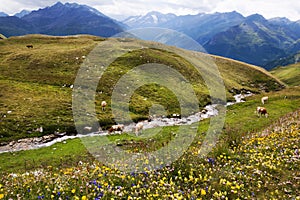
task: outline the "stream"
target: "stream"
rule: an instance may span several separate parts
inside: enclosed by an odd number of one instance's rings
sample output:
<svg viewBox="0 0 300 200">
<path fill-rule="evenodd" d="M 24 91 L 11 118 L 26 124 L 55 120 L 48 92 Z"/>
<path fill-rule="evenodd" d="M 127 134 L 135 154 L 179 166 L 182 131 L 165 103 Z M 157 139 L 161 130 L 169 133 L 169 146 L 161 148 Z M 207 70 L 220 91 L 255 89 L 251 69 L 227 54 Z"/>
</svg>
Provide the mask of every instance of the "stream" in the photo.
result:
<svg viewBox="0 0 300 200">
<path fill-rule="evenodd" d="M 50 146 L 54 144 L 59 142 L 66 143 L 66 140 L 71 139 L 77 138 L 97 136 L 101 135 L 105 136 L 109 133 L 106 131 L 101 131 L 97 132 L 93 132 L 88 134 L 79 134 L 72 136 L 64 136 L 58 137 L 57 135 L 53 134 L 41 137 L 29 138 L 21 139 L 17 141 L 13 141 L 6 145 L 0 147 L 0 153 L 21 151 L 24 150 L 36 149 Z M 143 129 L 147 129 L 157 127 L 169 126 L 180 125 L 189 125 L 214 116 L 218 115 L 218 110 L 216 109 L 217 103 L 212 105 L 208 105 L 201 111 L 187 117 L 175 118 L 169 118 L 161 117 L 153 118 L 150 122 L 146 121 L 144 123 Z M 226 106 L 229 106 L 238 103 L 244 102 L 244 98 L 254 95 L 250 91 L 245 94 L 238 94 L 234 96 L 236 102 L 228 102 Z M 135 123 L 131 123 L 124 126 L 124 132 L 131 132 L 135 127 Z"/>
</svg>

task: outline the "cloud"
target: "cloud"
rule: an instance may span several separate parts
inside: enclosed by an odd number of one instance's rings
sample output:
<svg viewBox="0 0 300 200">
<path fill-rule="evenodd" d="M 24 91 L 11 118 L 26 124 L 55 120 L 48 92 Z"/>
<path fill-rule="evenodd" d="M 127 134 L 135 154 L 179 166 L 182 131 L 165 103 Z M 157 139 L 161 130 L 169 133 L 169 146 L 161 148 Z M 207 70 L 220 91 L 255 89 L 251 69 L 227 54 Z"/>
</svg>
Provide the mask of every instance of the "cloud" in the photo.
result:
<svg viewBox="0 0 300 200">
<path fill-rule="evenodd" d="M 112 17 L 116 16 L 119 18 L 128 16 L 145 14 L 150 11 L 158 11 L 164 13 L 174 13 L 178 15 L 195 14 L 200 13 L 227 12 L 235 10 L 246 16 L 256 13 L 261 14 L 267 18 L 278 17 L 287 17 L 293 20 L 300 20 L 300 5 L 299 0 L 291 0 L 287 1 L 281 0 L 245 0 L 241 1 L 233 0 L 197 0 L 199 1 L 191 0 L 151 0 L 153 1 L 145 0 L 68 0 L 60 0 L 62 3 L 71 2 L 88 5 L 94 7 L 104 14 Z M 9 14 L 13 14 L 24 9 L 30 10 L 34 10 L 55 4 L 59 0 L 29 0 L 25 1 L 15 0 L 5 0 L 5 3 L 0 4 L 0 10 Z"/>
</svg>

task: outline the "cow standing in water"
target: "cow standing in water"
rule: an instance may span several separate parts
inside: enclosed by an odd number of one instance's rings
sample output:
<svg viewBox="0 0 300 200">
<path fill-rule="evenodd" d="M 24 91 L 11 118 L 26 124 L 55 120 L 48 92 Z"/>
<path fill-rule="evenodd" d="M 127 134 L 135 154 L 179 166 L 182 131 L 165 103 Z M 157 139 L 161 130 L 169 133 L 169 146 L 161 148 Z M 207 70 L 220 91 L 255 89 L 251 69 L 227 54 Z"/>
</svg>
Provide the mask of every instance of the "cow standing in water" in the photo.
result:
<svg viewBox="0 0 300 200">
<path fill-rule="evenodd" d="M 119 132 L 120 135 L 123 131 L 124 129 L 124 124 L 116 124 L 118 125 L 113 125 L 112 127 L 108 129 L 108 134 L 111 134 L 113 132 Z"/>
</svg>

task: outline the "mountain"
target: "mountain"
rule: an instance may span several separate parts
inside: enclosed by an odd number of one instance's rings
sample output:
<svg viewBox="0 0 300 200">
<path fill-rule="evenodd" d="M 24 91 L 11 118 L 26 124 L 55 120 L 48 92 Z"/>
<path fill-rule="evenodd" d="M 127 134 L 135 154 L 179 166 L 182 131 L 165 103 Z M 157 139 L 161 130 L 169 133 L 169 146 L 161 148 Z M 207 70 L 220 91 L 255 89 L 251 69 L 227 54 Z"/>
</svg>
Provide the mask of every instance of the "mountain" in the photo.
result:
<svg viewBox="0 0 300 200">
<path fill-rule="evenodd" d="M 0 17 L 4 17 L 9 16 L 9 15 L 3 12 L 0 12 Z"/>
<path fill-rule="evenodd" d="M 123 21 L 123 23 L 128 25 L 129 27 L 134 28 L 154 27 L 162 26 L 165 22 L 166 23 L 171 20 L 176 18 L 177 16 L 174 14 L 163 14 L 159 12 L 153 11 L 152 11 L 143 16 L 133 16 L 129 17 Z"/>
<path fill-rule="evenodd" d="M 244 20 L 244 17 L 240 14 L 236 12 L 230 12 L 226 13 L 222 13 L 204 14 L 192 15 L 180 16 L 176 19 L 169 22 L 162 27 L 173 29 L 182 32 L 191 37 L 202 45 L 206 42 L 213 36 L 217 33 L 227 30 L 228 28 L 236 25 L 240 23 Z"/>
<path fill-rule="evenodd" d="M 158 27 L 162 28 L 166 28 L 178 31 L 184 33 L 192 38 L 202 44 L 204 43 L 217 33 L 225 30 L 232 26 L 236 25 L 240 23 L 244 20 L 244 17 L 240 14 L 236 12 L 223 13 L 205 14 L 201 13 L 196 15 L 189 15 L 177 16 L 173 14 L 162 14 L 158 12 L 153 12 L 153 11 L 143 16 L 138 16 L 130 17 L 122 22 L 133 28 Z"/>
<path fill-rule="evenodd" d="M 246 17 L 237 12 L 233 11 L 234 12 L 206 14 L 202 13 L 194 15 L 173 16 L 167 19 L 164 15 L 160 17 L 168 20 L 161 21 L 157 20 L 159 15 L 155 12 L 151 12 L 144 16 L 135 17 L 131 17 L 123 22 L 133 28 L 137 27 L 141 28 L 151 26 L 176 30 L 189 36 L 203 46 L 205 50 L 209 53 L 231 58 L 257 65 L 262 66 L 268 69 L 275 67 L 272 63 L 289 55 L 294 54 L 300 50 L 300 21 L 294 22 L 286 18 L 274 18 L 267 20 L 263 16 L 256 14 Z"/>
<path fill-rule="evenodd" d="M 25 17 L 24 16 L 29 14 L 31 11 L 25 10 L 23 10 L 21 11 L 20 12 L 15 14 L 14 16 L 18 17 L 19 18 Z"/>
<path fill-rule="evenodd" d="M 271 24 L 278 25 L 287 25 L 292 23 L 293 22 L 288 19 L 289 18 L 281 17 L 275 17 L 277 18 L 272 18 L 268 20 Z"/>
<path fill-rule="evenodd" d="M 217 34 L 207 43 L 204 46 L 206 50 L 210 53 L 227 57 L 253 64 L 263 66 L 274 60 L 279 59 L 288 55 L 292 46 L 295 45 L 296 40 L 300 37 L 299 33 L 291 28 L 289 24 L 285 24 L 270 22 L 260 15 L 256 14 L 248 17 L 240 24 L 232 27 L 225 31 Z"/>
<path fill-rule="evenodd" d="M 97 10 L 91 7 L 85 5 L 81 5 L 74 3 L 69 3 L 63 4 L 59 2 L 55 4 L 55 5 L 34 11 L 29 14 L 21 18 L 29 23 L 38 28 L 39 33 L 53 35 L 62 35 L 85 34 L 89 34 L 106 37 L 111 36 L 122 31 L 124 27 L 121 26 L 121 24 L 110 18 L 106 16 Z"/>
<path fill-rule="evenodd" d="M 27 34 L 34 34 L 38 33 L 52 35 L 63 35 L 86 34 L 108 37 L 123 31 L 123 29 L 127 26 L 106 16 L 97 10 L 91 7 L 74 3 L 67 3 L 63 4 L 59 2 L 55 4 L 55 5 L 34 11 L 30 12 L 24 10 L 12 17 L 0 17 L 0 32 L 6 36 L 15 36 Z"/>
<path fill-rule="evenodd" d="M 17 36 L 22 35 L 33 33 L 38 33 L 38 30 L 31 24 L 25 21 L 24 20 L 14 16 L 9 16 L 7 17 L 0 17 L 0 33 L 1 33 L 7 37 L 13 36 Z"/>
</svg>

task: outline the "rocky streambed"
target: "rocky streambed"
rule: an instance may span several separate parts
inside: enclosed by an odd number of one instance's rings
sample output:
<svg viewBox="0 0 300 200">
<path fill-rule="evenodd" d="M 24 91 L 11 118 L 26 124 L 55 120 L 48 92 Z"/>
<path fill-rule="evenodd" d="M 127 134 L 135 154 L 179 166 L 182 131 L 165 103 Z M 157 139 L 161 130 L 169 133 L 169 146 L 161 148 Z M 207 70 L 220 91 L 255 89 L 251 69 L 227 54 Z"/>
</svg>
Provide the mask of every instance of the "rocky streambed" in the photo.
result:
<svg viewBox="0 0 300 200">
<path fill-rule="evenodd" d="M 36 149 L 44 147 L 47 147 L 59 142 L 64 142 L 69 139 L 97 136 L 101 135 L 105 136 L 109 133 L 106 131 L 100 131 L 98 132 L 94 132 L 87 134 L 79 134 L 71 136 L 62 134 L 56 134 L 47 135 L 42 137 L 26 138 L 15 141 L 13 141 L 6 145 L 0 146 L 0 153 L 8 152 L 12 152 L 24 150 Z M 179 118 L 176 117 L 172 118 L 160 117 L 154 118 L 149 122 L 144 122 L 143 129 L 146 129 L 158 127 L 180 125 L 189 125 L 196 122 L 218 115 L 217 104 L 208 105 L 201 111 L 187 117 L 183 117 Z M 244 98 L 253 95 L 250 91 L 245 94 L 239 94 L 234 96 L 236 102 L 228 102 L 227 105 L 228 106 L 238 103 L 244 102 Z M 131 123 L 124 126 L 124 132 L 130 132 L 135 128 L 135 123 Z"/>
</svg>

